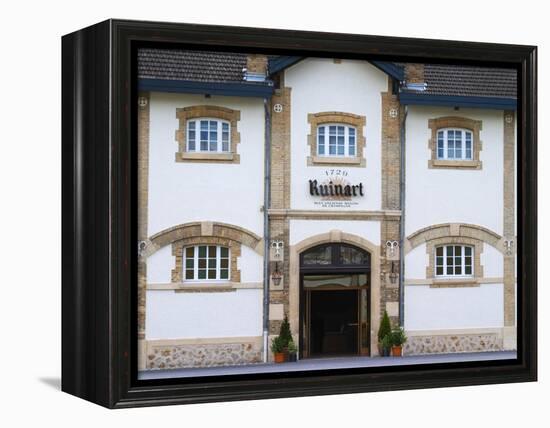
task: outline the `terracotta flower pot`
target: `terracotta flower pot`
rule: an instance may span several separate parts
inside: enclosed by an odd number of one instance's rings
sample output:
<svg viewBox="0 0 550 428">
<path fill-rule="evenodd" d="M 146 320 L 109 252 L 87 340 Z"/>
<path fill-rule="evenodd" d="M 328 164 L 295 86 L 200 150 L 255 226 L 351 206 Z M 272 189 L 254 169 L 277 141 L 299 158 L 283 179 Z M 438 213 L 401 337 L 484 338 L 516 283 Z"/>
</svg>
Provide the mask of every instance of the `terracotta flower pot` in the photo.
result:
<svg viewBox="0 0 550 428">
<path fill-rule="evenodd" d="M 281 363 L 285 362 L 285 353 L 281 352 L 279 353 L 274 353 L 274 359 L 275 363 Z"/>
<path fill-rule="evenodd" d="M 401 357 L 402 355 L 402 346 L 392 346 L 391 351 L 392 356 L 397 357 Z"/>
</svg>

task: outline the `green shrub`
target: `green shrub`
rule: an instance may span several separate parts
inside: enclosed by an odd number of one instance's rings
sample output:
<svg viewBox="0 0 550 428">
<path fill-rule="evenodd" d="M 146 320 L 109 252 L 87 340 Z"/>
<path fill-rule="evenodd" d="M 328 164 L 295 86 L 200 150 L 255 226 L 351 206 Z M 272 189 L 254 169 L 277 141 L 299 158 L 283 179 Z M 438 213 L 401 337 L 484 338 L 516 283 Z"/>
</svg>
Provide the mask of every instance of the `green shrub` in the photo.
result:
<svg viewBox="0 0 550 428">
<path fill-rule="evenodd" d="M 278 337 L 273 338 L 271 344 L 271 351 L 274 353 L 282 353 L 285 346 L 280 336 L 276 336 Z"/>
<path fill-rule="evenodd" d="M 280 327 L 279 337 L 281 338 L 283 344 L 283 348 L 288 347 L 289 342 L 292 341 L 292 337 L 290 327 L 287 316 L 286 315 Z"/>
<path fill-rule="evenodd" d="M 403 328 L 399 327 L 399 328 L 394 329 L 391 334 L 391 341 L 393 346 L 402 346 L 407 340 L 407 338 L 403 329 Z"/>
<path fill-rule="evenodd" d="M 386 337 L 385 335 L 381 341 L 381 345 L 383 349 L 388 350 L 391 348 L 393 343 L 392 340 L 393 339 L 391 334 L 387 334 Z"/>
<path fill-rule="evenodd" d="M 389 317 L 386 310 L 385 309 L 382 320 L 379 327 L 378 334 L 378 341 L 381 342 L 383 341 L 384 337 L 392 333 L 392 331 Z"/>
<path fill-rule="evenodd" d="M 296 345 L 292 338 L 288 344 L 288 349 L 289 353 L 297 353 L 298 350 Z"/>
</svg>

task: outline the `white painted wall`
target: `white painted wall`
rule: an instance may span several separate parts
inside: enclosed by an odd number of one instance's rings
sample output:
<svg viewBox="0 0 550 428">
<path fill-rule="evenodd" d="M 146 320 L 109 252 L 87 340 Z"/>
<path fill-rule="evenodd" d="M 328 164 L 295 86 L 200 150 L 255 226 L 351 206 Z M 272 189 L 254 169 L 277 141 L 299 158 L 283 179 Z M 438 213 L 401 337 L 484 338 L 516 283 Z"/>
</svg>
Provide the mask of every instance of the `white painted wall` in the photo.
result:
<svg viewBox="0 0 550 428">
<path fill-rule="evenodd" d="M 313 202 L 318 199 L 309 195 L 309 179 L 319 179 L 325 177 L 325 171 L 338 168 L 333 167 L 307 166 L 307 157 L 311 155 L 307 137 L 310 132 L 310 126 L 307 120 L 308 113 L 331 111 L 347 112 L 366 116 L 366 126 L 364 132 L 366 143 L 364 154 L 366 158 L 366 168 L 350 167 L 339 168 L 348 171 L 348 180 L 353 184 L 363 183 L 366 190 L 366 196 L 353 198 L 358 204 L 351 209 L 368 210 L 381 209 L 381 92 L 387 91 L 387 75 L 365 61 L 344 60 L 339 64 L 335 64 L 332 59 L 308 58 L 285 70 L 285 85 L 291 88 L 291 207 L 297 209 L 317 209 Z"/>
<path fill-rule="evenodd" d="M 257 336 L 262 335 L 262 290 L 254 289 L 241 289 L 234 292 L 210 293 L 176 293 L 171 290 L 148 290 L 146 301 L 146 336 L 147 340 L 160 339 L 182 339 L 228 337 Z"/>
<path fill-rule="evenodd" d="M 238 267 L 241 272 L 241 282 L 263 282 L 263 257 L 246 245 L 241 245 L 241 256 L 237 258 L 237 263 Z"/>
<path fill-rule="evenodd" d="M 410 106 L 406 126 L 406 236 L 424 227 L 441 223 L 456 222 L 469 223 L 483 226 L 501 235 L 503 230 L 503 111 L 475 109 L 461 109 L 456 112 L 453 108 L 439 107 Z M 428 119 L 444 116 L 456 116 L 458 115 L 482 121 L 482 129 L 480 133 L 482 144 L 480 159 L 483 163 L 482 170 L 433 169 L 427 168 L 430 157 L 429 140 L 432 132 L 428 127 Z"/>
<path fill-rule="evenodd" d="M 175 267 L 175 258 L 172 254 L 171 249 L 171 245 L 163 247 L 147 258 L 146 262 L 147 266 L 147 283 L 171 283 L 171 272 Z"/>
<path fill-rule="evenodd" d="M 312 220 L 290 219 L 290 245 L 295 245 L 303 240 L 316 235 L 326 233 L 332 230 L 340 230 L 343 232 L 353 234 L 369 241 L 375 245 L 379 245 L 380 239 L 380 221 L 361 221 L 339 220 Z"/>
<path fill-rule="evenodd" d="M 504 257 L 502 253 L 492 246 L 486 243 L 483 243 L 483 252 L 480 261 L 484 271 L 484 277 L 491 278 L 499 277 L 503 277 L 504 273 L 503 267 Z"/>
<path fill-rule="evenodd" d="M 261 236 L 263 228 L 263 216 L 260 209 L 263 204 L 264 112 L 263 101 L 257 98 L 213 96 L 207 99 L 202 95 L 151 93 L 150 100 L 149 202 L 148 213 L 148 234 L 151 235 L 172 226 L 193 221 L 217 221 L 241 226 Z M 176 109 L 193 105 L 213 105 L 226 107 L 241 111 L 241 119 L 238 124 L 241 142 L 237 146 L 237 151 L 240 155 L 240 164 L 175 162 L 175 154 L 179 148 L 175 138 L 175 132 L 178 128 Z"/>
<path fill-rule="evenodd" d="M 405 327 L 406 331 L 417 330 L 458 329 L 465 328 L 494 328 L 503 327 L 503 284 L 483 284 L 479 287 L 453 288 L 431 288 L 427 286 L 410 285 L 405 287 Z"/>
<path fill-rule="evenodd" d="M 426 251 L 426 243 L 419 245 L 406 254 L 405 259 L 405 279 L 426 279 L 426 268 L 429 263 L 429 256 Z"/>
</svg>

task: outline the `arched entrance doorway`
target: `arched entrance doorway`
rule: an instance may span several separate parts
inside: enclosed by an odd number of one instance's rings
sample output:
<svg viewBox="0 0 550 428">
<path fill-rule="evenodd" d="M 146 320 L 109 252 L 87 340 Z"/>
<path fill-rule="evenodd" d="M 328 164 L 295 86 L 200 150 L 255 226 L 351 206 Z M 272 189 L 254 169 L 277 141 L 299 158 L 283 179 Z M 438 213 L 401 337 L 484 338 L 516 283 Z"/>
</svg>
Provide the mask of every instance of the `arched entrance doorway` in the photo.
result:
<svg viewBox="0 0 550 428">
<path fill-rule="evenodd" d="M 329 243 L 313 247 L 300 254 L 300 353 L 302 358 L 315 357 L 325 357 L 343 355 L 370 355 L 370 290 L 371 256 L 367 251 L 346 243 Z"/>
</svg>

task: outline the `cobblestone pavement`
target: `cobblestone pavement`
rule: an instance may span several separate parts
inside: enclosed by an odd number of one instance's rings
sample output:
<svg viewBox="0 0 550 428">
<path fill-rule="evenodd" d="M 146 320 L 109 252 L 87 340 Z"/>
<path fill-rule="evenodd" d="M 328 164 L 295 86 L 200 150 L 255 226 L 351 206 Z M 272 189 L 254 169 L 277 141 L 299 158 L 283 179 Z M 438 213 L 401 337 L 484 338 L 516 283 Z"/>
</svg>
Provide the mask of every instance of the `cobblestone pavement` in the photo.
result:
<svg viewBox="0 0 550 428">
<path fill-rule="evenodd" d="M 236 366 L 201 368 L 174 369 L 170 370 L 139 371 L 138 380 L 189 377 L 231 375 L 293 371 L 305 371 L 331 369 L 367 367 L 376 367 L 406 365 L 463 362 L 517 359 L 516 351 L 508 352 L 499 352 L 465 353 L 394 357 L 348 357 L 307 359 L 292 363 L 275 364 L 271 363 L 262 363 Z"/>
</svg>

